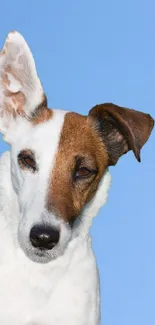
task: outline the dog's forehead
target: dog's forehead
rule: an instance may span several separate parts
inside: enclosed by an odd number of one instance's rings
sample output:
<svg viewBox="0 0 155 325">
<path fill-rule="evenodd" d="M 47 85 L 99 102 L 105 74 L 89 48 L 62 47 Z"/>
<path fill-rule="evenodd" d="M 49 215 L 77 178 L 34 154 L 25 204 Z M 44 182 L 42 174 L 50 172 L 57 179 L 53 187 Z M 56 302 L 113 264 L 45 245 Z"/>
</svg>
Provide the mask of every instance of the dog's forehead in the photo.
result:
<svg viewBox="0 0 155 325">
<path fill-rule="evenodd" d="M 16 139 L 14 146 L 15 151 L 20 151 L 24 149 L 29 149 L 39 154 L 44 152 L 48 150 L 57 147 L 64 122 L 67 111 L 61 110 L 52 110 L 51 118 L 47 120 L 46 119 L 36 124 L 34 124 L 29 121 L 22 121 L 18 123 L 18 129 Z"/>
<path fill-rule="evenodd" d="M 89 150 L 90 152 L 93 145 L 92 136 L 93 132 L 87 117 L 76 113 L 63 110 L 53 109 L 50 119 L 42 121 L 36 125 L 28 124 L 25 126 L 21 124 L 18 138 L 17 143 L 18 151 L 25 149 L 30 149 L 39 154 L 47 153 L 49 155 L 53 154 L 59 150 L 65 151 L 67 156 L 67 151 L 78 152 L 78 150 L 85 151 L 85 153 Z"/>
</svg>

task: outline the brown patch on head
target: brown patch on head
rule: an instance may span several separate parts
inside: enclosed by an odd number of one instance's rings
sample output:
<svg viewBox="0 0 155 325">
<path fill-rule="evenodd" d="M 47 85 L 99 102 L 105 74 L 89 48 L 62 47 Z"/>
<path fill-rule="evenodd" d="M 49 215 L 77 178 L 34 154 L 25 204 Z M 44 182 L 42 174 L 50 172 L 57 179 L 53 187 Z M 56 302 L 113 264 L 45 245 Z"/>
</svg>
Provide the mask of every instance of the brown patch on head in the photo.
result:
<svg viewBox="0 0 155 325">
<path fill-rule="evenodd" d="M 56 155 L 55 162 L 50 181 L 47 198 L 47 209 L 54 212 L 64 220 L 70 222 L 74 221 L 75 219 L 80 213 L 85 204 L 92 198 L 96 191 L 100 180 L 107 166 L 108 156 L 103 143 L 93 129 L 92 121 L 90 118 L 74 113 L 67 113 L 65 117 L 64 124 L 61 134 L 58 151 Z"/>
<path fill-rule="evenodd" d="M 73 222 L 87 203 L 94 195 L 98 187 L 99 182 L 104 173 L 106 168 L 110 165 L 114 165 L 120 157 L 128 151 L 133 150 L 137 159 L 140 160 L 140 151 L 142 147 L 148 139 L 153 128 L 154 122 L 150 115 L 140 112 L 117 106 L 113 104 L 96 105 L 89 113 L 88 117 L 73 113 L 67 113 L 65 117 L 64 123 L 60 139 L 58 151 L 56 155 L 55 162 L 50 181 L 47 197 L 47 209 L 61 217 L 64 221 Z"/>
</svg>

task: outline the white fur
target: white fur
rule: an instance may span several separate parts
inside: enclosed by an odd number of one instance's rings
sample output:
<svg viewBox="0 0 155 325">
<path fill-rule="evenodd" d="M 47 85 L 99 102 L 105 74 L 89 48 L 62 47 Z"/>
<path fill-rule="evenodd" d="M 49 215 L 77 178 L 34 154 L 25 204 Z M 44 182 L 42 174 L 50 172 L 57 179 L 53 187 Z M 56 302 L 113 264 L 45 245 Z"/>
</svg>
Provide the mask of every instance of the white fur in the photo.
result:
<svg viewBox="0 0 155 325">
<path fill-rule="evenodd" d="M 35 254 L 39 252 L 29 243 L 29 234 L 32 227 L 38 223 L 47 223 L 53 226 L 60 226 L 61 232 L 59 243 L 55 248 L 43 255 L 42 262 L 50 260 L 56 256 L 61 254 L 71 236 L 71 231 L 67 224 L 60 219 L 56 218 L 55 214 L 48 213 L 45 208 L 45 200 L 47 193 L 48 183 L 49 183 L 55 156 L 59 142 L 59 139 L 66 111 L 53 110 L 53 116 L 51 120 L 35 127 L 33 127 L 28 123 L 24 126 L 22 122 L 17 129 L 16 138 L 11 148 L 11 158 L 12 180 L 13 186 L 18 198 L 20 209 L 18 236 L 21 246 L 27 255 L 34 261 L 38 261 L 38 256 Z M 37 159 L 37 164 L 39 168 L 38 172 L 33 174 L 26 170 L 21 170 L 18 165 L 17 158 L 18 153 L 24 148 L 28 148 L 34 152 Z M 39 261 L 41 261 L 40 256 Z"/>
<path fill-rule="evenodd" d="M 17 33 L 10 33 L 6 41 L 3 52 L 0 57 L 0 130 L 11 145 L 11 152 L 5 152 L 0 160 L 0 325 L 100 325 L 99 278 L 90 238 L 89 231 L 93 217 L 97 214 L 100 207 L 105 204 L 110 183 L 110 176 L 108 170 L 101 181 L 97 192 L 95 196 L 82 212 L 80 223 L 78 218 L 72 229 L 58 217 L 52 213 L 47 212 L 45 201 L 48 186 L 57 150 L 66 112 L 59 110 L 53 111 L 52 119 L 45 123 L 33 127 L 25 117 L 19 116 L 15 118 L 10 112 L 6 112 L 7 105 L 12 103 L 15 111 L 17 111 L 16 102 L 9 102 L 15 93 L 21 92 L 26 97 L 23 109 L 24 116 L 30 117 L 42 100 L 43 92 L 35 67 L 32 55 L 26 43 L 21 35 Z M 59 243 L 51 250 L 39 256 L 38 250 L 31 245 L 29 237 L 31 228 L 38 222 L 46 222 L 61 229 Z M 39 171 L 35 173 L 19 168 L 17 157 L 22 149 L 28 149 L 34 151 Z M 7 67 L 10 63 L 13 72 L 6 75 L 11 83 L 5 83 L 4 74 L 8 73 Z M 8 96 L 8 89 L 11 95 Z"/>
<path fill-rule="evenodd" d="M 17 239 L 18 213 L 18 206 L 16 194 L 12 186 L 10 171 L 10 152 L 3 153 L 0 163 L 0 200 L 1 204 L 0 221 L 0 236 L 1 240 L 0 251 L 0 325 L 24 325 L 28 324 L 33 325 L 100 325 L 99 281 L 97 268 L 91 245 L 91 239 L 89 233 L 89 229 L 93 218 L 96 214 L 101 206 L 105 204 L 111 179 L 108 170 L 100 184 L 98 191 L 93 199 L 84 210 L 82 216 L 82 223 L 76 226 L 67 247 L 62 255 L 56 259 L 46 264 L 35 263 L 28 258 L 26 256 L 21 249 Z"/>
</svg>

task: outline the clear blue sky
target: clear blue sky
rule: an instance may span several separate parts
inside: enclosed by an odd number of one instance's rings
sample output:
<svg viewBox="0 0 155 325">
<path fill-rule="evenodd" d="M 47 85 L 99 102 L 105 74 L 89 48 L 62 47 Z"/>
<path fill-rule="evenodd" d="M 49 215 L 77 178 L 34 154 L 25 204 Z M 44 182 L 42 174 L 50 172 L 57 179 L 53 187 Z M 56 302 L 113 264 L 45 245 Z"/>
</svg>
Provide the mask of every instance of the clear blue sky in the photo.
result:
<svg viewBox="0 0 155 325">
<path fill-rule="evenodd" d="M 1 3 L 0 36 L 0 45 L 1 47 L 7 34 L 10 30 L 15 29 L 21 32 L 29 43 L 36 60 L 37 68 L 51 107 L 62 108 L 79 112 L 86 114 L 93 105 L 107 101 L 148 112 L 155 116 L 155 4 L 153 0 L 94 0 L 38 1 L 40 0 L 10 1 L 6 0 Z M 142 163 L 138 164 L 132 153 L 122 157 L 117 166 L 111 168 L 113 180 L 107 205 L 101 210 L 92 227 L 93 240 L 101 277 L 102 311 L 102 325 L 155 325 L 155 210 L 154 206 L 155 198 L 155 131 L 142 152 Z M 1 152 L 7 148 L 1 140 L 0 145 Z"/>
</svg>

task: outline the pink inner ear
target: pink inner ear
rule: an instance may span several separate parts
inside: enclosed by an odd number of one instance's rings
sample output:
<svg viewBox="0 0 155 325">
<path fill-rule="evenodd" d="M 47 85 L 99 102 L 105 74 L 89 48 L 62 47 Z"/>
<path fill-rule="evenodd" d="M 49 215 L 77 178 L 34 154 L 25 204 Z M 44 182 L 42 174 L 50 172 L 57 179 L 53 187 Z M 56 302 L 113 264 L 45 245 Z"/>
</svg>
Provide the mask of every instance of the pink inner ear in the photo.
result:
<svg viewBox="0 0 155 325">
<path fill-rule="evenodd" d="M 25 97 L 23 93 L 21 92 L 17 92 L 19 93 L 13 94 L 11 95 L 12 99 L 13 102 L 16 108 L 16 110 L 17 114 L 22 115 L 24 115 L 24 111 L 23 109 L 25 102 Z"/>
<path fill-rule="evenodd" d="M 42 102 L 44 94 L 41 83 L 38 77 L 36 69 L 34 60 L 31 52 L 26 42 L 22 36 L 17 32 L 11 32 L 8 36 L 4 45 L 3 49 L 0 54 L 0 85 L 3 87 L 0 87 L 0 109 L 3 116 L 5 113 L 14 115 L 21 114 L 26 116 L 31 117 L 35 110 Z"/>
<path fill-rule="evenodd" d="M 21 86 L 20 82 L 17 82 L 19 81 L 15 79 L 14 74 L 14 73 L 10 67 L 10 69 L 6 68 L 7 72 L 9 70 L 10 72 L 3 73 L 2 80 L 2 81 L 4 88 L 5 99 L 4 102 L 4 107 L 6 112 L 11 114 L 15 117 L 18 114 L 23 114 L 24 112 L 23 108 L 25 103 L 25 95 L 20 91 L 19 90 Z"/>
<path fill-rule="evenodd" d="M 21 88 L 21 84 L 14 76 L 15 72 L 10 68 L 10 72 L 7 72 L 6 74 L 7 78 L 7 82 L 6 87 L 11 93 L 17 93 Z"/>
</svg>

